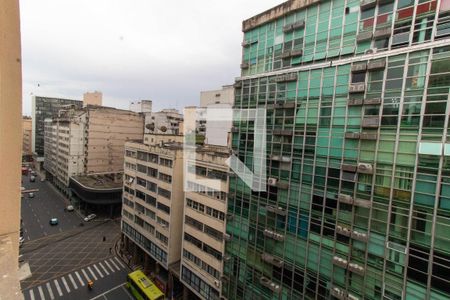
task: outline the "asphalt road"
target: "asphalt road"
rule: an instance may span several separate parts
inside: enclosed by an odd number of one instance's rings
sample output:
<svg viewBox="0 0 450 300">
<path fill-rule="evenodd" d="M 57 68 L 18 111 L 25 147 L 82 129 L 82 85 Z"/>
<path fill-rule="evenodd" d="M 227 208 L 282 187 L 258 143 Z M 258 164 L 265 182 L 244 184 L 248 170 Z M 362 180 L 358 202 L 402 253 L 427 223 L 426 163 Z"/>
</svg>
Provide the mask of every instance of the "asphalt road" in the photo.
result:
<svg viewBox="0 0 450 300">
<path fill-rule="evenodd" d="M 68 204 L 67 200 L 60 194 L 56 190 L 48 181 L 41 182 L 38 176 L 35 182 L 29 182 L 30 175 L 26 176 L 22 176 L 22 185 L 26 190 L 31 189 L 39 189 L 39 191 L 34 193 L 34 198 L 29 198 L 28 193 L 23 193 L 21 212 L 23 231 L 25 242 L 68 230 L 76 228 L 83 220 L 78 216 L 76 212 L 65 212 L 64 209 Z M 57 217 L 60 224 L 51 226 L 49 223 L 49 219 Z"/>
<path fill-rule="evenodd" d="M 61 276 L 55 277 L 31 288 L 23 290 L 25 300 L 63 299 L 68 300 L 95 299 L 112 299 L 119 300 L 134 299 L 128 292 L 124 286 L 126 276 L 130 271 L 128 268 L 118 257 L 110 256 L 94 263 L 80 267 L 72 271 Z M 94 285 L 92 290 L 87 289 L 87 282 L 90 280 L 94 281 Z"/>
</svg>

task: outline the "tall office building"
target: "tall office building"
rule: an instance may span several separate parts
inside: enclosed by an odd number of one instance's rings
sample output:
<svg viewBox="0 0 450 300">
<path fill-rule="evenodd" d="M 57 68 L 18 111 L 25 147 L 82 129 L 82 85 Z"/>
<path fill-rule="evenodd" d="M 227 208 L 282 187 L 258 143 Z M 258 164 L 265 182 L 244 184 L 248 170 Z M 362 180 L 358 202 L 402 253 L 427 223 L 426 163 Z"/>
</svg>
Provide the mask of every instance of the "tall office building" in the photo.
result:
<svg viewBox="0 0 450 300">
<path fill-rule="evenodd" d="M 44 156 L 44 120 L 48 118 L 53 118 L 58 115 L 58 111 L 72 105 L 77 108 L 81 108 L 83 104 L 82 101 L 49 97 L 33 96 L 32 99 L 32 147 L 35 163 L 35 167 L 40 170 L 43 166 Z"/>
<path fill-rule="evenodd" d="M 267 151 L 268 187 L 266 192 L 254 192 L 236 177 L 231 178 L 228 202 L 227 231 L 231 236 L 224 258 L 223 297 L 232 299 L 450 299 L 450 235 L 450 133 L 449 129 L 450 53 L 450 2 L 419 0 L 379 1 L 369 0 L 297 1 L 284 3 L 243 22 L 243 40 L 242 75 L 235 85 L 235 108 L 267 108 Z M 233 122 L 232 149 L 252 169 L 253 122 Z"/>
</svg>

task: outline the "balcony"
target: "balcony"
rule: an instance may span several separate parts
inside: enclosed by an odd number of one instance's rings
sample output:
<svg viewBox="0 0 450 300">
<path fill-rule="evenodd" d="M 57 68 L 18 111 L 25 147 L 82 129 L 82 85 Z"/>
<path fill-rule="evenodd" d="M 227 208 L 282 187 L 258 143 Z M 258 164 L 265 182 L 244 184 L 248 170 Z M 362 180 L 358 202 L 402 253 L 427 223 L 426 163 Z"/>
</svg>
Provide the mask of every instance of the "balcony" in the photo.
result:
<svg viewBox="0 0 450 300">
<path fill-rule="evenodd" d="M 367 32 L 362 32 L 357 35 L 356 39 L 358 43 L 361 42 L 367 41 L 372 39 L 373 35 L 372 31 L 365 31 Z"/>
<path fill-rule="evenodd" d="M 377 134 L 375 133 L 367 133 L 364 132 L 360 133 L 360 139 L 363 140 L 377 140 Z"/>
<path fill-rule="evenodd" d="M 287 50 L 289 51 L 285 51 L 281 53 L 281 58 L 287 58 L 291 57 L 291 51 Z"/>
<path fill-rule="evenodd" d="M 364 276 L 365 272 L 365 268 L 355 263 L 349 263 L 347 268 L 348 268 L 349 271 L 356 273 L 360 275 Z"/>
<path fill-rule="evenodd" d="M 368 235 L 366 233 L 362 233 L 355 230 L 352 232 L 351 233 L 351 238 L 357 240 L 364 242 L 367 242 L 368 240 Z"/>
<path fill-rule="evenodd" d="M 337 233 L 345 236 L 350 237 L 352 233 L 350 229 L 349 228 L 338 225 L 336 227 L 336 231 Z"/>
<path fill-rule="evenodd" d="M 345 132 L 345 138 L 350 139 L 359 139 L 360 137 L 360 133 L 350 132 Z"/>
<path fill-rule="evenodd" d="M 379 39 L 391 36 L 392 35 L 392 31 L 390 27 L 386 27 L 386 28 L 379 29 L 375 31 L 373 36 L 375 39 Z"/>
<path fill-rule="evenodd" d="M 346 204 L 353 204 L 354 200 L 352 196 L 345 194 L 339 194 L 338 197 L 338 202 Z"/>
<path fill-rule="evenodd" d="M 284 261 L 281 260 L 271 255 L 266 253 L 262 253 L 261 255 L 261 259 L 266 262 L 280 268 L 284 266 Z"/>
<path fill-rule="evenodd" d="M 356 206 L 362 207 L 365 208 L 370 208 L 372 206 L 372 202 L 370 200 L 358 199 L 358 198 L 354 200 L 353 204 Z"/>
<path fill-rule="evenodd" d="M 361 73 L 366 72 L 367 68 L 367 64 L 365 63 L 356 63 L 351 66 L 351 72 L 354 73 Z"/>
<path fill-rule="evenodd" d="M 349 93 L 364 93 L 365 91 L 365 83 L 363 82 L 359 83 L 354 83 L 350 84 L 349 89 Z"/>
<path fill-rule="evenodd" d="M 268 229 L 265 229 L 263 233 L 265 237 L 271 238 L 277 241 L 284 241 L 284 235 L 280 234 Z"/>
<path fill-rule="evenodd" d="M 344 290 L 337 287 L 333 287 L 331 290 L 330 294 L 334 297 L 340 300 L 346 300 L 347 298 L 347 292 Z"/>
<path fill-rule="evenodd" d="M 364 105 L 377 105 L 381 104 L 381 98 L 371 98 L 367 99 L 364 99 Z"/>
<path fill-rule="evenodd" d="M 272 135 L 285 136 L 291 136 L 293 135 L 293 131 L 292 130 L 288 130 L 274 129 L 272 133 L 274 134 Z"/>
<path fill-rule="evenodd" d="M 347 260 L 339 257 L 338 256 L 334 256 L 333 259 L 333 264 L 343 268 L 347 268 L 348 262 Z"/>
<path fill-rule="evenodd" d="M 377 116 L 371 116 L 367 117 L 364 117 L 362 123 L 362 127 L 365 128 L 378 128 L 380 124 L 379 123 L 379 117 Z"/>
<path fill-rule="evenodd" d="M 384 60 L 379 60 L 375 61 L 370 61 L 368 64 L 367 69 L 370 71 L 380 70 L 385 69 L 386 65 L 386 61 Z"/>
<path fill-rule="evenodd" d="M 270 205 L 267 205 L 266 208 L 267 211 L 270 212 L 274 213 L 281 216 L 286 216 L 287 214 L 287 210 L 282 207 L 278 207 Z"/>
<path fill-rule="evenodd" d="M 288 25 L 283 26 L 283 32 L 286 33 L 287 33 L 293 30 L 292 24 L 288 24 Z"/>
<path fill-rule="evenodd" d="M 373 174 L 373 166 L 371 164 L 365 163 L 359 163 L 357 167 L 357 169 L 358 173 L 369 174 Z"/>
<path fill-rule="evenodd" d="M 241 45 L 242 45 L 242 47 L 246 48 L 256 43 L 258 43 L 258 41 L 256 40 L 252 40 L 254 41 L 243 41 Z"/>
<path fill-rule="evenodd" d="M 363 99 L 349 99 L 347 103 L 348 106 L 359 106 L 363 105 Z"/>
<path fill-rule="evenodd" d="M 243 63 L 240 65 L 241 69 L 245 70 L 243 69 L 248 69 L 249 68 L 249 64 L 247 63 Z"/>
<path fill-rule="evenodd" d="M 302 56 L 303 54 L 303 50 L 299 49 L 300 50 L 292 50 L 291 53 L 291 57 L 295 57 Z"/>
<path fill-rule="evenodd" d="M 289 183 L 284 181 L 278 181 L 277 185 L 276 186 L 281 189 L 288 189 L 289 187 Z"/>
<path fill-rule="evenodd" d="M 281 287 L 280 285 L 273 282 L 269 279 L 263 276 L 260 279 L 260 284 L 268 288 L 274 292 L 278 292 L 277 293 L 281 291 Z"/>
<path fill-rule="evenodd" d="M 376 6 L 377 1 L 375 0 L 362 0 L 360 3 L 360 7 L 361 11 L 367 10 Z"/>
<path fill-rule="evenodd" d="M 299 20 L 292 24 L 292 28 L 293 30 L 300 29 L 305 27 L 305 21 L 303 20 Z"/>
<path fill-rule="evenodd" d="M 356 172 L 357 168 L 357 166 L 349 164 L 342 164 L 341 167 L 342 170 L 345 171 L 352 172 Z"/>
<path fill-rule="evenodd" d="M 299 78 L 298 77 L 297 73 L 288 73 L 290 74 L 286 74 L 278 76 L 275 79 L 275 81 L 279 83 L 282 82 L 288 82 L 295 81 Z"/>
</svg>

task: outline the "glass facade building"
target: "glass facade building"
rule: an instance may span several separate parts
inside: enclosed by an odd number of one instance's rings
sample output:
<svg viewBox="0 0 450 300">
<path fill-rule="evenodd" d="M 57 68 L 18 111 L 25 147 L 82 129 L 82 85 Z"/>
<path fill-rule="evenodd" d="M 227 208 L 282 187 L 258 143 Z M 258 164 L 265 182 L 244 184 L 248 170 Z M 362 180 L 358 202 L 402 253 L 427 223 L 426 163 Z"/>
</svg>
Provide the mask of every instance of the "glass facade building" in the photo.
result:
<svg viewBox="0 0 450 300">
<path fill-rule="evenodd" d="M 450 299 L 450 155 L 449 106 L 450 78 L 450 1 L 398 0 L 348 0 L 314 1 L 289 1 L 244 22 L 242 75 L 235 84 L 235 109 L 266 107 L 267 111 L 267 153 L 268 187 L 266 192 L 254 192 L 235 176 L 230 178 L 227 218 L 227 233 L 232 237 L 226 244 L 222 282 L 222 296 L 228 299 Z M 232 149 L 250 169 L 257 158 L 252 154 L 254 123 L 246 121 L 232 123 Z"/>
</svg>

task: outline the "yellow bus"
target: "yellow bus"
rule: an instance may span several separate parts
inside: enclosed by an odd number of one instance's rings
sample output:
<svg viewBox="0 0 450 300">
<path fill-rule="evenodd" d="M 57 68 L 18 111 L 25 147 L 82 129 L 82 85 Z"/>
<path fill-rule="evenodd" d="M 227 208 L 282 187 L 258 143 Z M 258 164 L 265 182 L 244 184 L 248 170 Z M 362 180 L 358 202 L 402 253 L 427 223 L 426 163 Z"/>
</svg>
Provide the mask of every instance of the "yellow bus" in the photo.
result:
<svg viewBox="0 0 450 300">
<path fill-rule="evenodd" d="M 161 300 L 165 299 L 164 294 L 142 271 L 138 270 L 127 275 L 127 281 L 126 286 L 131 292 L 135 299 L 142 300 Z"/>
</svg>

